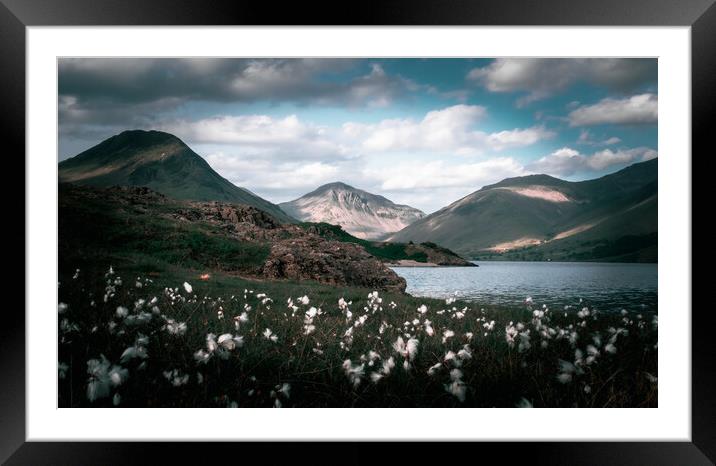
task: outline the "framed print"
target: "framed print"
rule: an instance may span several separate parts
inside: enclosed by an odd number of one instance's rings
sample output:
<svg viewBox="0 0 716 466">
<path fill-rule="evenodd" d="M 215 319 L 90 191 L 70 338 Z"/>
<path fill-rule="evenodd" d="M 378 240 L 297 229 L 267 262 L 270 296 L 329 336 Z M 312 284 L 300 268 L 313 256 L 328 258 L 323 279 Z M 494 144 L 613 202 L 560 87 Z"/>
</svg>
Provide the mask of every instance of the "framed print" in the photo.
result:
<svg viewBox="0 0 716 466">
<path fill-rule="evenodd" d="M 260 442 L 280 441 L 290 459 L 311 446 L 287 442 L 329 441 L 332 454 L 370 462 L 364 441 L 416 441 L 408 456 L 422 454 L 417 442 L 459 440 L 498 452 L 507 440 L 546 463 L 711 464 L 716 457 L 710 312 L 693 300 L 692 251 L 693 211 L 692 177 L 693 151 L 705 152 L 713 96 L 715 8 L 710 1 L 649 4 L 637 0 L 624 3 L 550 2 L 516 8 L 461 1 L 442 9 L 430 4 L 369 4 L 342 9 L 323 24 L 297 5 L 277 13 L 263 6 L 219 2 L 210 8 L 191 2 L 4 2 L 2 10 L 4 132 L 15 148 L 6 157 L 25 173 L 25 314 L 9 313 L 3 327 L 3 459 L 13 464 L 89 461 L 115 464 L 146 451 L 186 460 L 200 450 L 170 441 L 216 442 L 217 454 L 233 455 L 235 448 L 265 451 Z"/>
</svg>

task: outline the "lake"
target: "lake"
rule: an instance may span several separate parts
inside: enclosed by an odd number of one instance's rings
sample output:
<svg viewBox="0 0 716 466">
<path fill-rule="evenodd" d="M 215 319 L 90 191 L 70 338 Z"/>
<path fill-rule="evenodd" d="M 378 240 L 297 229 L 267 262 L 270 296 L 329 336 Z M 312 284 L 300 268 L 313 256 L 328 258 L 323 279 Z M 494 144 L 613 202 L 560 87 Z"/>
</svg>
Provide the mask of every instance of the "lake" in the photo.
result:
<svg viewBox="0 0 716 466">
<path fill-rule="evenodd" d="M 485 304 L 502 305 L 521 305 L 529 295 L 536 304 L 546 304 L 554 309 L 562 309 L 565 305 L 580 306 L 588 305 L 603 311 L 619 311 L 624 308 L 633 311 L 657 311 L 657 264 L 593 263 L 558 262 L 524 262 L 478 261 L 479 267 L 393 267 L 396 273 L 407 280 L 407 292 L 412 295 L 439 298 L 455 296 L 461 299 Z"/>
</svg>

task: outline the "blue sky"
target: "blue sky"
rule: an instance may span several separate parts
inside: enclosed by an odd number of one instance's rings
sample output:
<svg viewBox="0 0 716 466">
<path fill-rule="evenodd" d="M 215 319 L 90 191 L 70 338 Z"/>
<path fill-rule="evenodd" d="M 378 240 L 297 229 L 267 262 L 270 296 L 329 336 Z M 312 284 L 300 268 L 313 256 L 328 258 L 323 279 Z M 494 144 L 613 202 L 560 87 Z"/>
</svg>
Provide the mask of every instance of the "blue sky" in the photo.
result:
<svg viewBox="0 0 716 466">
<path fill-rule="evenodd" d="M 507 177 L 543 172 L 567 180 L 591 179 L 657 156 L 657 64 L 655 59 L 584 58 L 576 59 L 506 58 L 490 59 L 110 59 L 86 58 L 59 60 L 59 160 L 67 159 L 125 129 L 154 129 L 168 131 L 181 138 L 223 176 L 273 202 L 292 200 L 328 182 L 341 181 L 430 213 L 478 189 Z"/>
</svg>

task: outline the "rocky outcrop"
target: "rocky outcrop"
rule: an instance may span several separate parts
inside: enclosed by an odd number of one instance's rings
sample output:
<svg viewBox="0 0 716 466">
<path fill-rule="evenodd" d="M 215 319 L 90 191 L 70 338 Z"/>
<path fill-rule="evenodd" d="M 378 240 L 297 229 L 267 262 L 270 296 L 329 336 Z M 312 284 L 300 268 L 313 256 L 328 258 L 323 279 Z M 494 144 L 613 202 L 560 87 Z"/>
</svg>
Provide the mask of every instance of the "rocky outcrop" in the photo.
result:
<svg viewBox="0 0 716 466">
<path fill-rule="evenodd" d="M 337 286 L 354 286 L 386 291 L 405 292 L 406 281 L 380 261 L 365 251 L 363 246 L 324 238 L 317 234 L 293 224 L 283 224 L 267 213 L 252 206 L 219 202 L 179 201 L 168 198 L 146 187 L 114 187 L 103 189 L 62 184 L 62 202 L 82 203 L 86 199 L 98 200 L 107 208 L 118 208 L 136 215 L 160 216 L 170 221 L 180 223 L 192 223 L 205 227 L 211 227 L 212 234 L 219 234 L 239 241 L 270 245 L 270 251 L 264 263 L 254 271 L 255 277 L 276 280 L 310 280 Z"/>
<path fill-rule="evenodd" d="M 314 235 L 307 234 L 302 237 L 283 240 L 272 246 L 270 256 L 263 266 L 261 273 L 266 278 L 300 280 L 307 279 L 329 284 L 344 286 L 348 285 L 383 290 L 404 292 L 406 288 L 405 280 L 368 253 L 359 245 L 326 240 Z"/>
</svg>

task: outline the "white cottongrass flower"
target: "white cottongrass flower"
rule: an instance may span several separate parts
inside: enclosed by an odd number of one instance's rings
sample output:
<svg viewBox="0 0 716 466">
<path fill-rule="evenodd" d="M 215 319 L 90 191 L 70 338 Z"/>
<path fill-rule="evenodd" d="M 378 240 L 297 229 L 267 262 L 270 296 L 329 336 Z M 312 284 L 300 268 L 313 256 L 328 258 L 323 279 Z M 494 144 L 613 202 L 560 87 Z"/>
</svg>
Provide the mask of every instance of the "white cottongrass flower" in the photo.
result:
<svg viewBox="0 0 716 466">
<path fill-rule="evenodd" d="M 60 362 L 58 362 L 58 376 L 61 380 L 66 378 L 67 371 L 69 370 L 69 366 L 67 364 Z"/>
<path fill-rule="evenodd" d="M 472 354 L 469 349 L 468 345 L 465 345 L 462 349 L 458 351 L 457 355 L 461 360 L 472 359 Z"/>
<path fill-rule="evenodd" d="M 129 374 L 128 370 L 118 365 L 115 365 L 109 370 L 108 374 L 111 382 L 114 387 L 118 386 L 125 382 L 128 378 Z"/>
<path fill-rule="evenodd" d="M 298 298 L 298 301 L 303 305 L 308 305 L 310 301 L 308 296 L 304 295 L 303 297 Z"/>
<path fill-rule="evenodd" d="M 441 369 L 443 365 L 441 362 L 439 362 L 435 364 L 428 369 L 427 374 L 430 376 L 434 376 L 437 372 L 437 371 Z"/>
<path fill-rule="evenodd" d="M 434 330 L 432 326 L 432 322 L 426 319 L 424 322 L 424 329 L 428 336 L 433 336 L 434 334 Z"/>
<path fill-rule="evenodd" d="M 121 396 L 119 393 L 115 393 L 113 397 L 113 404 L 114 406 L 118 406 L 121 402 Z"/>
<path fill-rule="evenodd" d="M 647 372 L 644 372 L 645 375 L 649 381 L 650 382 L 655 384 L 658 382 L 658 378 L 655 376 Z"/>
<path fill-rule="evenodd" d="M 128 308 L 122 306 L 118 306 L 116 309 L 116 316 L 120 318 L 124 318 L 128 315 L 129 311 Z"/>
<path fill-rule="evenodd" d="M 428 310 L 426 305 L 423 304 L 417 309 L 418 313 L 423 314 L 425 314 L 427 311 Z"/>
<path fill-rule="evenodd" d="M 131 346 L 125 349 L 120 358 L 120 363 L 125 363 L 135 358 L 142 359 L 146 359 L 148 356 L 145 346 L 135 345 L 136 346 Z"/>
<path fill-rule="evenodd" d="M 617 350 L 616 346 L 612 343 L 610 341 L 604 348 L 604 349 L 607 353 L 614 354 L 615 354 Z"/>
<path fill-rule="evenodd" d="M 528 400 L 526 398 L 522 397 L 518 402 L 516 405 L 517 408 L 533 408 L 533 404 Z"/>
<path fill-rule="evenodd" d="M 466 397 L 467 388 L 466 384 L 462 380 L 463 373 L 458 369 L 453 369 L 450 373 L 451 383 L 444 386 L 446 391 L 456 397 L 460 402 L 464 402 Z"/>
<path fill-rule="evenodd" d="M 383 365 L 381 371 L 385 376 L 389 375 L 395 366 L 395 361 L 393 357 L 392 356 L 387 359 L 387 360 L 383 361 Z"/>
<path fill-rule="evenodd" d="M 267 339 L 273 342 L 276 342 L 278 338 L 277 335 L 273 334 L 272 330 L 271 330 L 268 328 L 266 328 L 263 333 L 263 336 Z"/>
<path fill-rule="evenodd" d="M 110 393 L 110 389 L 112 381 L 109 375 L 109 371 L 110 363 L 103 354 L 99 359 L 91 359 L 87 361 L 87 372 L 90 377 L 89 377 L 87 385 L 87 397 L 90 402 L 93 402 L 98 399 L 108 397 Z"/>
<path fill-rule="evenodd" d="M 291 386 L 289 383 L 284 383 L 279 387 L 281 388 L 277 388 L 277 392 L 280 393 L 286 397 L 287 399 L 290 398 L 290 394 Z"/>
<path fill-rule="evenodd" d="M 443 335 L 442 342 L 444 344 L 446 343 L 448 339 L 454 336 L 454 332 L 451 330 L 448 329 L 443 331 Z"/>
<path fill-rule="evenodd" d="M 66 303 L 60 302 L 58 305 L 58 314 L 62 314 L 67 310 L 68 306 Z"/>
<path fill-rule="evenodd" d="M 184 282 L 183 285 L 183 287 L 186 292 L 186 293 L 191 294 L 193 290 L 193 288 L 188 282 Z"/>
<path fill-rule="evenodd" d="M 360 385 L 362 377 L 364 376 L 364 364 L 353 365 L 350 359 L 346 359 L 342 366 L 346 375 L 351 383 L 352 383 L 354 388 L 356 388 Z"/>
<path fill-rule="evenodd" d="M 414 360 L 417 354 L 419 343 L 418 339 L 412 338 L 408 339 L 407 344 L 400 335 L 399 336 L 396 341 L 393 345 L 394 350 L 400 354 L 405 358 L 410 361 Z"/>
<path fill-rule="evenodd" d="M 202 349 L 200 349 L 194 353 L 194 358 L 197 363 L 202 364 L 206 364 L 211 357 L 211 353 L 208 352 Z"/>
<path fill-rule="evenodd" d="M 182 374 L 178 369 L 174 369 L 170 371 L 164 371 L 163 374 L 166 379 L 175 387 L 178 387 L 187 384 L 189 380 L 189 374 Z"/>
<path fill-rule="evenodd" d="M 167 319 L 166 324 L 166 329 L 169 334 L 176 335 L 184 335 L 187 329 L 186 323 L 182 322 L 177 322 L 172 319 Z"/>
<path fill-rule="evenodd" d="M 231 351 L 238 347 L 243 347 L 243 337 L 238 335 L 234 337 L 231 333 L 227 333 L 219 336 L 217 340 L 218 345 L 227 350 Z"/>
</svg>

